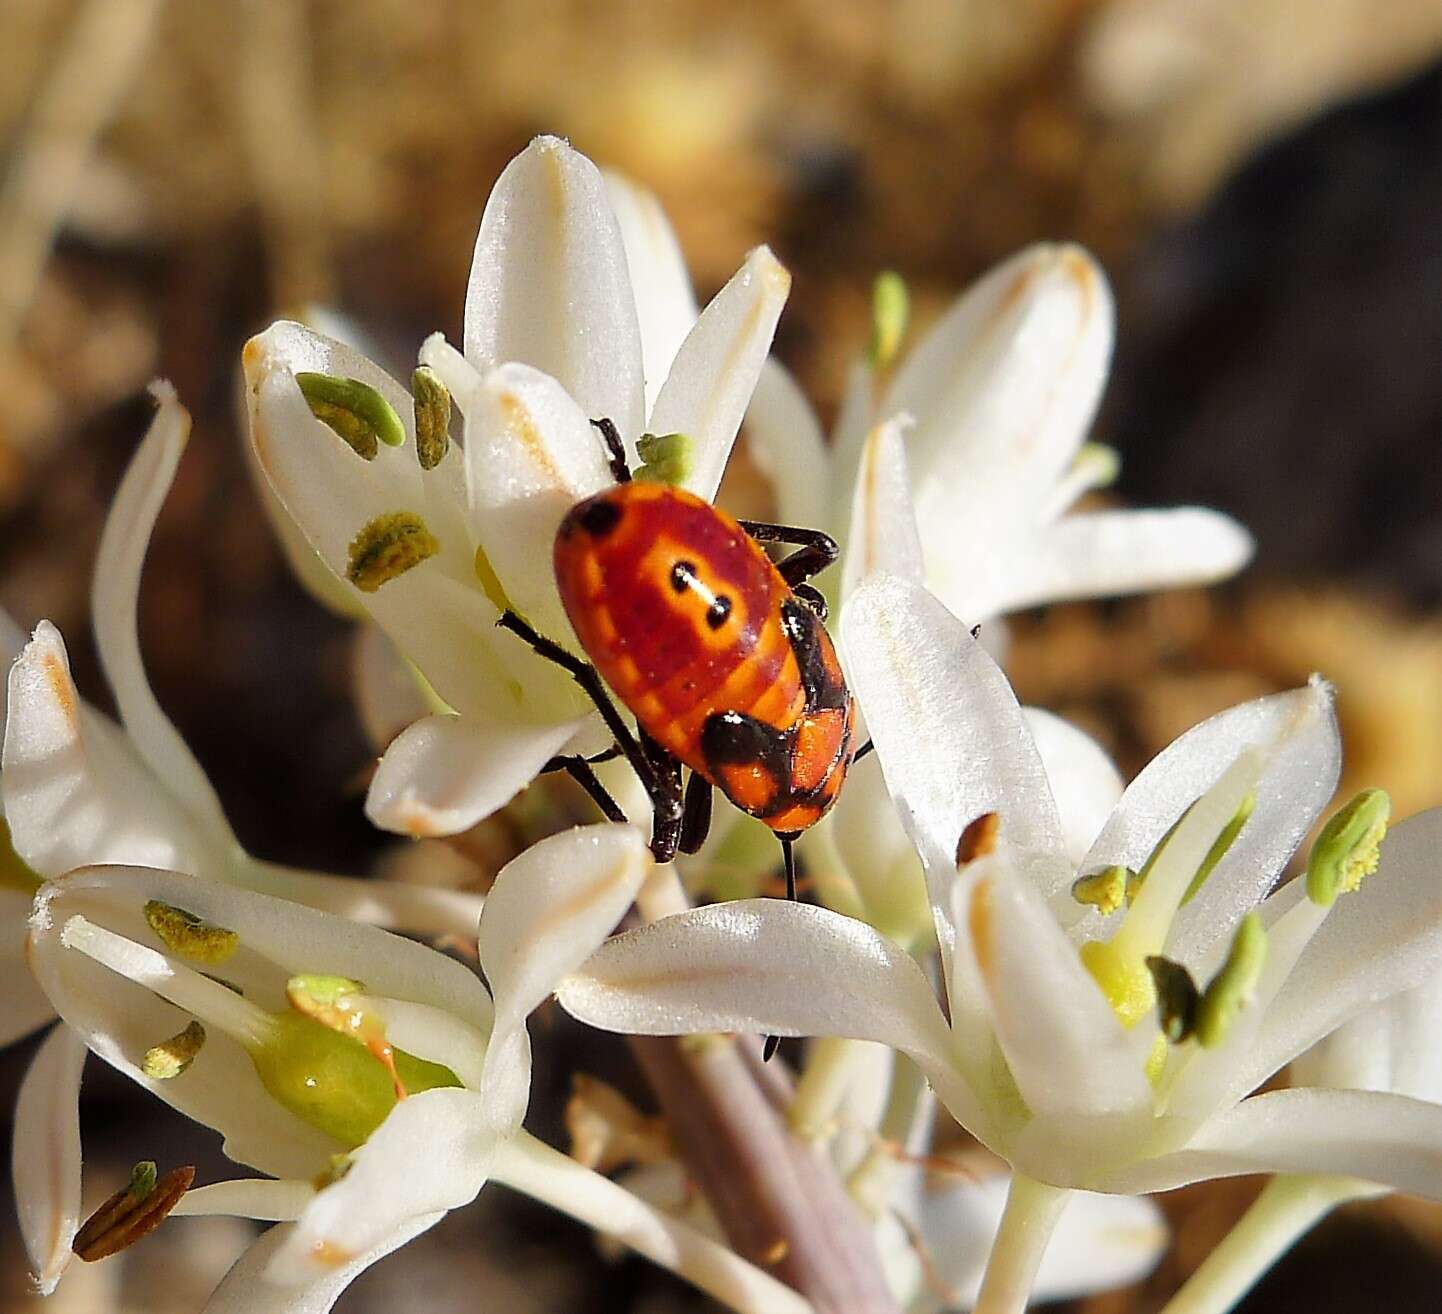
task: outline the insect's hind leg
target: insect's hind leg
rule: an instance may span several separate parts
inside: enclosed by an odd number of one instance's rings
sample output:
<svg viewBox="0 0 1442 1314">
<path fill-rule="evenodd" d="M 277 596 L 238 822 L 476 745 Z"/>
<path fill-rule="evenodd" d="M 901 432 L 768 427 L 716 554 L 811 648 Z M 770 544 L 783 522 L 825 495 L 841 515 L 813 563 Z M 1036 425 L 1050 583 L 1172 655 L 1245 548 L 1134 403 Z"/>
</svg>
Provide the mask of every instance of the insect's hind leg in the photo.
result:
<svg viewBox="0 0 1442 1314">
<path fill-rule="evenodd" d="M 605 417 L 597 419 L 590 419 L 590 423 L 600 432 L 608 451 L 608 461 L 613 477 L 618 484 L 630 482 L 633 476 L 630 470 L 623 442 L 613 421 Z"/>
<path fill-rule="evenodd" d="M 690 855 L 698 852 L 704 843 L 711 825 L 713 796 L 711 783 L 694 771 L 690 775 L 686 788 L 679 843 L 679 851 Z"/>
<path fill-rule="evenodd" d="M 777 563 L 777 569 L 788 584 L 793 588 L 833 564 L 839 558 L 840 548 L 836 541 L 823 531 L 756 521 L 742 520 L 739 525 L 757 542 L 774 542 L 797 546 L 798 550 Z"/>
</svg>

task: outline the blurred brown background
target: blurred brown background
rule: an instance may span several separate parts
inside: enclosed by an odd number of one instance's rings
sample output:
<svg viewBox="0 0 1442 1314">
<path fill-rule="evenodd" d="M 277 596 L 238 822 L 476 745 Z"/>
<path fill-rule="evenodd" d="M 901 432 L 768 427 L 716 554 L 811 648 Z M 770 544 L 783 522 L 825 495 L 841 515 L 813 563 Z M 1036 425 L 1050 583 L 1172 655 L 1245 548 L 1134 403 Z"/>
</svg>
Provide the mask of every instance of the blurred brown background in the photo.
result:
<svg viewBox="0 0 1442 1314">
<path fill-rule="evenodd" d="M 238 344 L 277 313 L 320 301 L 344 311 L 398 362 L 435 327 L 457 336 L 470 249 L 489 185 L 533 133 L 553 132 L 656 190 L 672 217 L 704 298 L 759 240 L 773 244 L 796 278 L 776 347 L 829 418 L 846 364 L 865 341 L 871 277 L 893 267 L 911 282 L 918 326 L 991 262 L 1036 239 L 1076 238 L 1096 250 L 1121 299 L 1117 370 L 1097 436 L 1123 451 L 1122 497 L 1211 503 L 1236 513 L 1259 535 L 1260 559 L 1244 581 L 1214 593 L 1052 609 L 1020 620 L 1012 671 L 1023 697 L 1075 716 L 1133 770 L 1180 730 L 1224 705 L 1324 673 L 1339 685 L 1351 784 L 1385 785 L 1402 814 L 1442 802 L 1442 467 L 1442 69 L 1442 8 L 1433 0 L 874 0 L 442 3 L 438 0 L 10 0 L 0 11 L 0 524 L 0 601 L 26 626 L 47 615 L 65 631 L 83 691 L 106 704 L 87 633 L 88 574 L 104 509 L 147 418 L 144 381 L 164 373 L 196 416 L 196 431 L 155 537 L 143 600 L 142 637 L 156 691 L 212 773 L 242 840 L 263 856 L 343 870 L 445 864 L 449 879 L 480 881 L 528 829 L 524 807 L 469 839 L 466 857 L 413 849 L 396 859 L 359 810 L 368 753 L 348 702 L 349 633 L 293 585 L 244 478 L 231 409 Z M 604 1264 L 579 1228 L 496 1189 L 357 1283 L 339 1309 L 686 1310 L 704 1303 L 638 1261 Z M 1251 1299 L 1249 1311 L 1431 1310 L 1442 1306 L 1442 1214 L 1404 1200 L 1345 1212 L 1316 1232 Z M 251 1231 L 242 1222 L 183 1220 L 122 1259 L 71 1274 L 51 1310 L 190 1312 Z M 212 1138 L 169 1118 L 92 1064 L 85 1111 L 96 1197 L 144 1154 L 225 1172 Z M 1233 1182 L 1169 1199 L 1178 1244 L 1147 1287 L 1087 1301 L 1088 1314 L 1154 1310 L 1245 1204 L 1256 1185 Z M 531 1124 L 554 1139 L 575 1068 L 630 1082 L 615 1050 L 551 1018 Z M 0 1249 L 0 1309 L 33 1309 L 10 1217 Z M 0 1059 L 0 1106 L 8 1109 L 29 1045 Z M 731 493 L 751 496 L 742 457 Z"/>
</svg>

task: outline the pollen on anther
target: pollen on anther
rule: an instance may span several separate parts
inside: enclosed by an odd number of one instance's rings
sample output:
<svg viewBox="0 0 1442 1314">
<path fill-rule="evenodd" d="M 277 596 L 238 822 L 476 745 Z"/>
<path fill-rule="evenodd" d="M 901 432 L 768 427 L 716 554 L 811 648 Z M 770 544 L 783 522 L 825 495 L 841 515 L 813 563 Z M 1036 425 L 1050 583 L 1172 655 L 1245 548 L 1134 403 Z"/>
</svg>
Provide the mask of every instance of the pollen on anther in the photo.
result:
<svg viewBox="0 0 1442 1314">
<path fill-rule="evenodd" d="M 436 554 L 439 550 L 439 543 L 426 527 L 420 516 L 407 510 L 379 516 L 365 524 L 349 545 L 347 578 L 364 592 L 373 592 Z"/>
</svg>

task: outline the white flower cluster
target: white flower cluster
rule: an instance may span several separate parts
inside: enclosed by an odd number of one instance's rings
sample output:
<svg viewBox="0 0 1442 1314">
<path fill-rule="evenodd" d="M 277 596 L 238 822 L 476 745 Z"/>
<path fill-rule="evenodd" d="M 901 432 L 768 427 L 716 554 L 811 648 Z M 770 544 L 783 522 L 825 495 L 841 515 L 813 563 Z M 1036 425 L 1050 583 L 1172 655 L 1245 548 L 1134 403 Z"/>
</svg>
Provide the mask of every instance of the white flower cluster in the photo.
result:
<svg viewBox="0 0 1442 1314">
<path fill-rule="evenodd" d="M 1215 581 L 1241 568 L 1252 550 L 1245 531 L 1215 512 L 1070 509 L 1115 472 L 1115 455 L 1086 442 L 1113 346 L 1112 301 L 1098 266 L 1076 247 L 1029 249 L 985 276 L 903 358 L 904 290 L 879 283 L 876 330 L 829 445 L 795 384 L 768 356 L 790 277 L 763 247 L 699 313 L 675 239 L 653 198 L 545 137 L 504 170 L 480 223 L 460 351 L 433 335 L 407 388 L 357 351 L 300 323 L 277 322 L 243 351 L 249 457 L 289 559 L 319 599 L 365 624 L 357 699 L 383 750 L 365 807 L 376 826 L 410 837 L 456 834 L 498 810 L 548 768 L 604 756 L 618 737 L 570 675 L 498 622 L 513 615 L 582 660 L 552 569 L 552 544 L 565 513 L 630 469 L 712 500 L 743 420 L 783 518 L 828 529 L 845 549 L 831 598 L 847 679 L 876 752 L 855 764 L 835 809 L 802 840 L 824 905 L 753 897 L 692 908 L 675 872 L 646 852 L 647 797 L 624 760 L 598 771 L 632 817 L 556 834 L 520 854 L 481 897 L 282 868 L 242 850 L 204 773 L 154 699 L 141 664 L 135 614 L 144 554 L 190 429 L 167 385 L 105 525 L 92 597 L 95 633 L 119 722 L 81 701 L 56 627 L 0 625 L 10 671 L 3 719 L 0 1043 L 60 1020 L 40 1046 L 18 1098 L 14 1171 L 21 1226 L 40 1290 L 53 1292 L 73 1254 L 95 1260 L 150 1232 L 171 1212 L 276 1220 L 215 1289 L 208 1311 L 328 1311 L 354 1276 L 498 1179 L 677 1271 L 732 1308 L 766 1314 L 824 1308 L 733 1248 L 725 1220 L 687 1192 L 684 1142 L 612 1180 L 525 1132 L 531 1068 L 527 1016 L 550 995 L 587 1024 L 636 1035 L 739 1033 L 814 1037 L 785 1113 L 793 1134 L 843 1186 L 895 1310 L 972 1306 L 991 1314 L 1140 1278 L 1167 1244 L 1149 1193 L 1226 1174 L 1276 1174 L 1252 1211 L 1168 1307 L 1176 1314 L 1226 1310 L 1293 1238 L 1339 1201 L 1392 1188 L 1442 1198 L 1441 813 L 1388 826 L 1386 796 L 1367 793 L 1332 816 L 1297 879 L 1277 884 L 1332 800 L 1342 755 L 1325 682 L 1230 709 L 1185 734 L 1127 786 L 1089 737 L 1018 700 L 972 627 L 1037 603 Z M 199 1186 L 146 1165 L 82 1227 L 78 1094 L 87 1050 L 224 1139 L 225 1153 L 260 1176 Z M 1011 1175 L 947 1176 L 934 1140 L 937 1104 Z M 746 845 L 741 813 L 728 810 L 694 864 Z M 474 941 L 481 977 L 424 937 Z M 1291 1085 L 1254 1093 L 1291 1063 Z M 643 925 L 611 936 L 634 904 Z"/>
</svg>

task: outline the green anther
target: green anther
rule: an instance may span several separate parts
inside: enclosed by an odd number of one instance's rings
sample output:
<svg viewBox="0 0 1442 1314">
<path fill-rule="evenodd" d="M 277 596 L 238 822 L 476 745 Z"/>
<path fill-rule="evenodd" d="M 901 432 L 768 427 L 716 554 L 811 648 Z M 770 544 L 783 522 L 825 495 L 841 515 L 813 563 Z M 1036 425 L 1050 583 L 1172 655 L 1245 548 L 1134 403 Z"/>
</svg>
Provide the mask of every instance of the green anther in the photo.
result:
<svg viewBox="0 0 1442 1314">
<path fill-rule="evenodd" d="M 168 1040 L 150 1048 L 143 1057 L 140 1067 L 144 1075 L 154 1080 L 169 1080 L 179 1076 L 186 1071 L 200 1051 L 206 1040 L 206 1031 L 200 1022 L 192 1021 L 186 1028 Z"/>
<path fill-rule="evenodd" d="M 429 367 L 421 365 L 412 374 L 413 408 L 418 459 L 423 470 L 432 470 L 445 456 L 449 447 L 449 428 L 452 405 L 450 393 L 438 375 Z"/>
<path fill-rule="evenodd" d="M 0 816 L 0 888 L 12 889 L 27 895 L 33 894 L 45 882 L 19 856 L 13 846 L 10 829 L 4 818 Z"/>
<path fill-rule="evenodd" d="M 364 592 L 373 592 L 436 554 L 440 544 L 418 515 L 407 510 L 381 515 L 365 524 L 349 545 L 347 578 Z"/>
<path fill-rule="evenodd" d="M 406 433 L 399 416 L 383 395 L 374 388 L 358 380 L 310 372 L 298 372 L 294 377 L 313 414 L 335 432 L 361 457 L 370 461 L 377 456 L 379 442 L 395 447 L 404 444 Z"/>
<path fill-rule="evenodd" d="M 1197 871 L 1181 900 L 1181 906 L 1186 906 L 1202 888 L 1216 867 L 1235 841 L 1253 812 L 1256 804 L 1256 791 L 1250 791 L 1241 802 L 1233 816 L 1219 834 Z"/>
<path fill-rule="evenodd" d="M 878 275 L 873 285 L 872 312 L 872 334 L 868 347 L 868 360 L 874 370 L 887 369 L 898 356 L 906 331 L 909 315 L 909 295 L 906 283 L 898 273 L 886 271 Z"/>
<path fill-rule="evenodd" d="M 155 1190 L 158 1176 L 156 1163 L 152 1161 L 142 1161 L 134 1165 L 127 1188 L 128 1193 L 138 1202 L 146 1200 Z"/>
<path fill-rule="evenodd" d="M 695 443 L 689 435 L 681 433 L 662 435 L 645 434 L 637 441 L 637 452 L 643 464 L 633 476 L 638 480 L 676 484 L 683 483 L 694 467 Z"/>
<path fill-rule="evenodd" d="M 250 1051 L 254 1066 L 267 1091 L 289 1111 L 349 1149 L 362 1145 L 395 1105 L 397 1097 L 392 1074 L 361 1040 L 340 1032 L 298 1012 L 276 1014 L 264 1041 Z M 463 1084 L 449 1068 L 396 1049 L 393 1053 L 396 1072 L 409 1095 L 440 1087 L 458 1087 Z"/>
<path fill-rule="evenodd" d="M 1109 915 L 1117 911 L 1128 899 L 1128 889 L 1136 880 L 1137 873 L 1122 865 L 1113 865 L 1079 877 L 1071 885 L 1071 895 L 1077 903 L 1096 908 L 1104 915 Z"/>
<path fill-rule="evenodd" d="M 1224 1041 L 1235 1018 L 1249 1001 L 1265 964 L 1267 948 L 1267 936 L 1259 915 L 1254 910 L 1246 916 L 1239 925 L 1226 960 L 1201 997 L 1195 1018 L 1195 1036 L 1204 1048 L 1214 1048 Z"/>
<path fill-rule="evenodd" d="M 1106 488 L 1116 481 L 1121 471 L 1121 458 L 1117 450 L 1108 445 L 1094 442 L 1086 442 L 1078 451 L 1071 466 L 1075 472 L 1085 474 L 1088 487 L 1092 489 Z"/>
<path fill-rule="evenodd" d="M 1151 973 L 1157 997 L 1160 1027 L 1168 1042 L 1179 1045 L 1194 1034 L 1201 995 L 1190 973 L 1183 965 L 1159 955 L 1148 956 L 1145 963 Z"/>
<path fill-rule="evenodd" d="M 1380 857 L 1380 849 L 1390 817 L 1390 797 L 1384 790 L 1369 789 L 1357 795 L 1326 823 L 1309 856 L 1306 875 L 1306 891 L 1312 902 L 1321 907 L 1330 907 L 1338 895 L 1355 891 L 1364 878 L 1376 870 Z"/>
<path fill-rule="evenodd" d="M 157 900 L 150 900 L 144 906 L 144 916 L 151 929 L 167 948 L 184 958 L 210 965 L 218 965 L 232 957 L 239 945 L 238 932 L 208 923 L 192 913 Z"/>
</svg>

